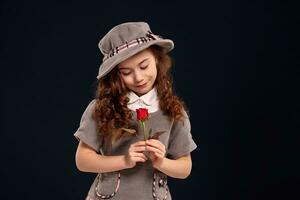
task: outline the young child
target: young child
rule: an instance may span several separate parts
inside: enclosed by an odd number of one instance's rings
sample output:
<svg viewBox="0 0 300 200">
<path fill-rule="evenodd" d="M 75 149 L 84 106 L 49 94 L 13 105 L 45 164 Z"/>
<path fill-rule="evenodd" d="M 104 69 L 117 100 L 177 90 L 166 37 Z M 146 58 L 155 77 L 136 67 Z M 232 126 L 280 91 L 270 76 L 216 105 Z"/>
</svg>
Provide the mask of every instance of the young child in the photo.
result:
<svg viewBox="0 0 300 200">
<path fill-rule="evenodd" d="M 161 200 L 172 199 L 167 182 L 167 176 L 182 179 L 187 178 L 191 172 L 192 164 L 190 152 L 198 147 L 192 139 L 190 123 L 184 104 L 173 92 L 170 70 L 171 66 L 171 59 L 168 54 L 174 47 L 173 41 L 161 37 L 152 33 L 148 24 L 144 22 L 129 22 L 115 26 L 100 40 L 99 47 L 104 57 L 97 78 L 97 88 L 95 98 L 88 105 L 82 116 L 79 127 L 74 135 L 79 141 L 76 156 L 76 166 L 80 171 L 98 173 L 85 199 L 92 200 L 101 199 L 146 200 L 154 199 Z M 137 113 L 140 108 L 144 108 L 143 113 Z M 142 120 L 140 114 L 144 116 Z"/>
</svg>

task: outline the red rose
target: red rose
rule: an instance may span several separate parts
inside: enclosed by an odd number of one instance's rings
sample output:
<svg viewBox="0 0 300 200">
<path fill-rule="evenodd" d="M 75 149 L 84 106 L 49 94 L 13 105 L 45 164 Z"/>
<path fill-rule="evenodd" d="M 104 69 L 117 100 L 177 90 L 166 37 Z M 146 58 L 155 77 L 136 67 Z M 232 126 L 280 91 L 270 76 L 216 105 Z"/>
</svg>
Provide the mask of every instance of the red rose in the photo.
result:
<svg viewBox="0 0 300 200">
<path fill-rule="evenodd" d="M 137 120 L 144 121 L 148 119 L 148 109 L 144 108 L 138 108 L 140 109 L 136 109 L 137 115 Z"/>
<path fill-rule="evenodd" d="M 145 122 L 148 118 L 148 109 L 144 108 L 138 108 L 140 109 L 136 109 L 137 115 L 137 119 L 140 123 L 143 129 L 144 135 L 144 140 L 146 141 L 148 138 L 148 132 L 146 131 Z"/>
</svg>

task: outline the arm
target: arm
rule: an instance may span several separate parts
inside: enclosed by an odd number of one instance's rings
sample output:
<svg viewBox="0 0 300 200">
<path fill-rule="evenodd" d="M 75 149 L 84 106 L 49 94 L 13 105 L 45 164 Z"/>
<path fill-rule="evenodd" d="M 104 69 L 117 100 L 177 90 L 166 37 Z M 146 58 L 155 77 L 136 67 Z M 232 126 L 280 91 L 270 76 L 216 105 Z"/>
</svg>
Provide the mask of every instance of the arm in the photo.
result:
<svg viewBox="0 0 300 200">
<path fill-rule="evenodd" d="M 175 160 L 164 158 L 163 159 L 161 163 L 157 168 L 160 171 L 171 177 L 176 178 L 184 179 L 188 177 L 190 175 L 192 167 L 192 163 L 190 154 L 181 157 Z"/>
<path fill-rule="evenodd" d="M 94 149 L 93 149 L 81 141 L 80 141 L 77 149 L 75 158 L 77 167 L 80 171 L 87 172 L 101 173 L 108 172 L 117 171 L 126 168 L 125 160 L 123 155 L 121 156 L 104 156 L 97 154 Z"/>
<path fill-rule="evenodd" d="M 180 158 L 173 160 L 165 157 L 166 152 L 165 147 L 159 140 L 151 139 L 146 142 L 147 146 L 147 150 L 150 151 L 150 158 L 152 162 L 153 167 L 171 177 L 176 178 L 184 179 L 188 177 L 191 172 L 192 166 L 192 162 L 191 158 L 190 153 L 186 155 L 180 157 Z"/>
<path fill-rule="evenodd" d="M 109 172 L 117 171 L 128 168 L 131 168 L 135 166 L 137 162 L 145 162 L 146 158 L 143 153 L 139 153 L 145 149 L 145 143 L 138 142 L 131 145 L 128 151 L 127 155 L 109 156 L 100 155 L 93 149 L 86 144 L 80 141 L 77 149 L 75 159 L 77 168 L 81 171 L 86 172 L 102 173 Z"/>
</svg>

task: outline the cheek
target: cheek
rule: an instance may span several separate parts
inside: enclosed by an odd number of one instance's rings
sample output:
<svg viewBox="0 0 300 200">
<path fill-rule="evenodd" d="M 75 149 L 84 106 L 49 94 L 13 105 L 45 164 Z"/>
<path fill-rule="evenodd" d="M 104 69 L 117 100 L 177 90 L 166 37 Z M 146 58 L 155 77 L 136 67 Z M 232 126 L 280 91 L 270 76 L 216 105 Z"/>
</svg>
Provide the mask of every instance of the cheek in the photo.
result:
<svg viewBox="0 0 300 200">
<path fill-rule="evenodd" d="M 126 85 L 124 86 L 129 86 L 131 83 L 132 82 L 130 77 L 129 76 L 127 77 L 121 76 L 121 78 L 122 82 Z"/>
<path fill-rule="evenodd" d="M 157 77 L 157 71 L 156 66 L 153 70 L 152 75 L 155 80 Z"/>
</svg>

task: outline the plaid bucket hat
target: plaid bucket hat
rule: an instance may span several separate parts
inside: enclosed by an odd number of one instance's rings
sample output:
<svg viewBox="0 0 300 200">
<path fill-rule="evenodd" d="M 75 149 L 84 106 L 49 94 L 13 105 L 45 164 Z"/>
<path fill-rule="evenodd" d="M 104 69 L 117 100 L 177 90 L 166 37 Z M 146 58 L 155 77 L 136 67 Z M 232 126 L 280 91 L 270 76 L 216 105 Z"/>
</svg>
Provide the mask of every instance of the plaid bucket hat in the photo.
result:
<svg viewBox="0 0 300 200">
<path fill-rule="evenodd" d="M 103 55 L 103 59 L 102 63 L 99 68 L 99 72 L 97 78 L 98 79 L 102 78 L 112 70 L 116 66 L 121 62 L 152 45 L 156 45 L 160 46 L 167 52 L 171 51 L 174 47 L 173 41 L 169 39 L 163 39 L 161 36 L 153 34 L 149 26 L 146 22 L 126 22 L 118 25 L 114 27 L 101 39 L 98 45 L 100 50 Z"/>
</svg>

